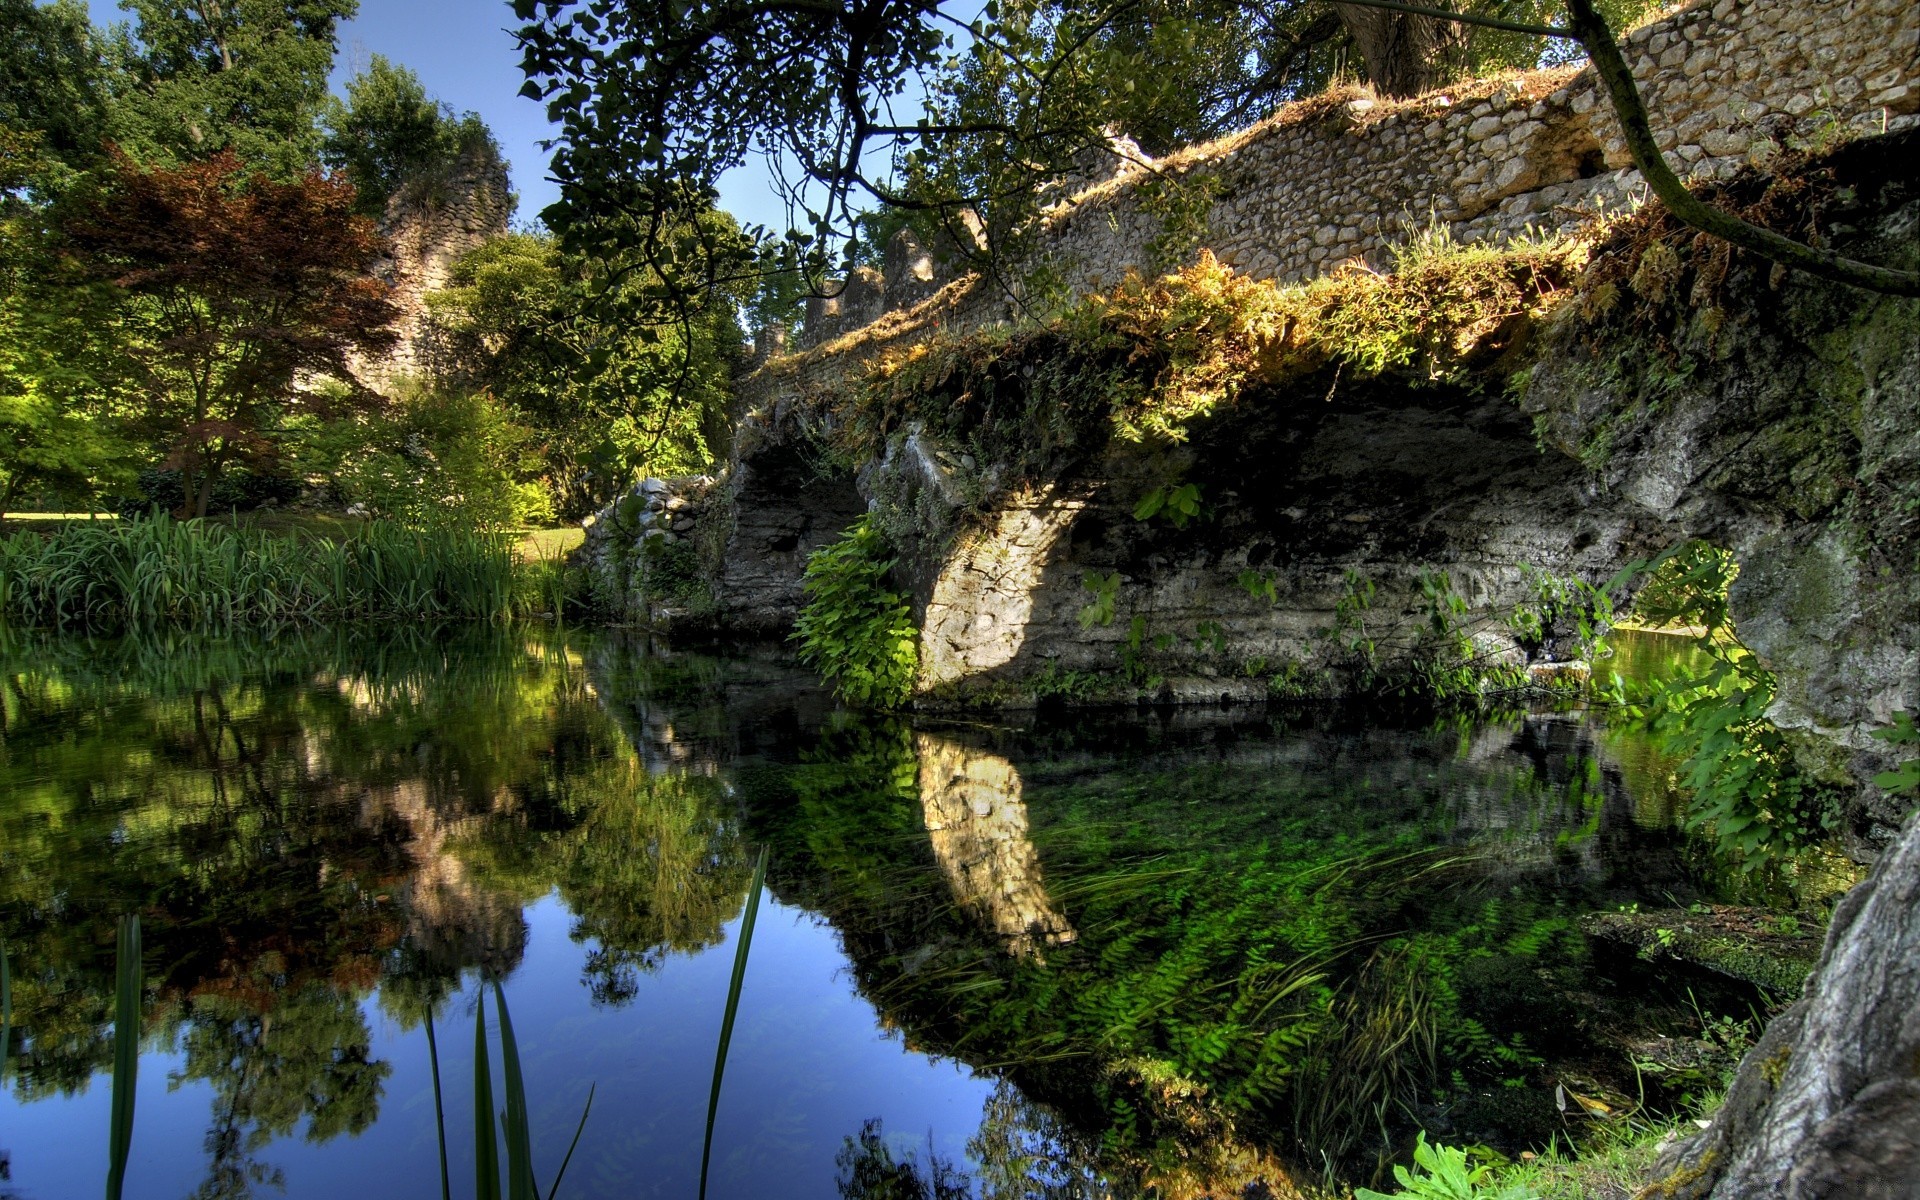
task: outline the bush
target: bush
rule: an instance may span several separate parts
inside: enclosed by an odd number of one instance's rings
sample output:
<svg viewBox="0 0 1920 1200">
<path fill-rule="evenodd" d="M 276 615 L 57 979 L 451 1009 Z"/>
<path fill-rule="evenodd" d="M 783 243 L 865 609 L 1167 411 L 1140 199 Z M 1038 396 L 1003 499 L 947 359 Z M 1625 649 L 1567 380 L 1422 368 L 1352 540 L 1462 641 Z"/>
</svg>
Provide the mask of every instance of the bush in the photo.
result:
<svg viewBox="0 0 1920 1200">
<path fill-rule="evenodd" d="M 248 512 L 290 504 L 299 497 L 302 487 L 300 480 L 291 476 L 230 470 L 222 473 L 215 483 L 208 507 L 208 513 L 229 513 Z M 122 517 L 138 517 L 179 511 L 186 503 L 183 475 L 178 469 L 155 469 L 140 472 L 135 479 L 135 496 L 121 498 L 116 507 Z"/>
<path fill-rule="evenodd" d="M 894 563 L 883 537 L 864 516 L 841 539 L 814 552 L 808 559 L 803 586 L 807 599 L 793 631 L 803 660 L 823 673 L 842 700 L 855 705 L 883 708 L 897 707 L 909 698 L 917 671 L 917 633 L 907 598 L 889 588 L 886 576 Z"/>
<path fill-rule="evenodd" d="M 368 418 L 339 422 L 318 431 L 309 439 L 308 456 L 313 466 L 329 477 L 341 501 L 414 528 L 449 526 L 488 530 L 543 524 L 553 519 L 550 495 L 540 477 L 546 464 L 534 446 L 535 433 L 514 421 L 507 408 L 487 392 L 460 392 L 409 386 L 387 411 Z"/>
</svg>

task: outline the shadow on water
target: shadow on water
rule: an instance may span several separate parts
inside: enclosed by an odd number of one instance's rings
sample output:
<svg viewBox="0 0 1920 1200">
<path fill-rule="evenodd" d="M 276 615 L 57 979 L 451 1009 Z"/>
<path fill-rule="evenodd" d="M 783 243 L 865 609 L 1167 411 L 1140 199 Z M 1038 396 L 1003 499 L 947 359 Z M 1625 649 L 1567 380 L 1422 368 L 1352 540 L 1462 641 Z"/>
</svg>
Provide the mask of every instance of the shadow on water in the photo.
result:
<svg viewBox="0 0 1920 1200">
<path fill-rule="evenodd" d="M 0 634 L 0 940 L 7 947 L 0 1109 L 12 1120 L 83 1105 L 114 1056 L 116 917 L 137 912 L 144 935 L 144 1080 L 130 1188 L 145 1170 L 199 1196 L 335 1193 L 369 1176 L 441 1185 L 438 1136 L 460 1193 L 481 1143 L 442 1113 L 440 1059 L 456 1114 L 494 1074 L 440 1032 L 513 1003 L 531 1149 L 507 1169 L 553 1177 L 590 1086 L 600 1095 L 563 1195 L 696 1195 L 703 1109 L 718 1195 L 1183 1197 L 1285 1187 L 1302 1173 L 1372 1177 L 1414 1126 L 1516 1150 L 1583 1132 L 1553 1101 L 1558 1087 L 1637 1100 L 1627 1048 L 1641 1036 L 1697 1032 L 1699 1008 L 1752 1000 L 1596 950 L 1577 926 L 1595 908 L 1705 898 L 1651 779 L 1617 737 L 1575 714 L 1411 725 L 1350 713 L 1130 713 L 965 725 L 847 716 L 775 652 L 679 653 L 640 639 L 504 629 L 308 633 L 256 641 L 104 640 Z M 737 951 L 754 873 L 748 846 L 768 847 L 768 906 L 750 973 Z M 200 1133 L 145 1143 L 151 1128 Z"/>
</svg>

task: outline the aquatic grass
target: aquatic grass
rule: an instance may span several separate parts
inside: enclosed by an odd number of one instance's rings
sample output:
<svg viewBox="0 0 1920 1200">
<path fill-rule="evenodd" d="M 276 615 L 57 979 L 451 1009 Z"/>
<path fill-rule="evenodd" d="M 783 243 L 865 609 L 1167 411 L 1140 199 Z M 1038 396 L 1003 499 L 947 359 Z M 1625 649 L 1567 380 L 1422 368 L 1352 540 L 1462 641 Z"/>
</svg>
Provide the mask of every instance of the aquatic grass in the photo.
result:
<svg viewBox="0 0 1920 1200">
<path fill-rule="evenodd" d="M 506 1143 L 508 1196 L 513 1200 L 538 1200 L 539 1193 L 533 1179 L 529 1127 L 524 1082 L 515 1033 L 502 988 L 496 977 L 493 986 L 499 1018 L 506 1104 L 502 1120 Z"/>
<path fill-rule="evenodd" d="M 499 979 L 491 980 L 499 1018 L 505 1107 L 500 1118 L 506 1149 L 506 1200 L 543 1200 L 533 1169 L 529 1117 L 522 1066 L 510 1013 Z M 494 1101 L 485 1017 L 485 987 L 483 983 L 476 1007 L 474 1085 L 475 1162 L 476 1192 L 480 1200 L 501 1200 L 500 1147 L 492 1127 Z M 544 1200 L 557 1196 L 591 1111 L 597 1086 L 591 1087 L 572 1140 Z M 443 1194 L 447 1191 L 443 1136 L 442 1143 Z M 436 1064 L 436 1109 L 439 1102 Z"/>
<path fill-rule="evenodd" d="M 116 995 L 109 1142 L 109 1170 L 106 1185 L 107 1200 L 119 1200 L 122 1194 L 133 1129 L 141 1026 L 142 960 L 140 920 L 137 914 L 120 918 L 117 940 L 116 971 Z"/>
<path fill-rule="evenodd" d="M 10 1055 L 11 1039 L 12 1005 L 10 961 L 4 944 L 0 944 L 0 1085 L 4 1084 Z"/>
<path fill-rule="evenodd" d="M 0 617 L 33 625 L 117 628 L 286 626 L 333 619 L 505 619 L 532 607 L 541 597 L 522 580 L 531 573 L 504 537 L 458 530 L 414 530 L 378 521 L 344 539 L 286 537 L 251 528 L 178 521 L 163 515 L 154 518 L 68 525 L 48 536 L 22 531 L 0 541 Z"/>
<path fill-rule="evenodd" d="M 442 1085 L 431 1004 L 429 1004 L 425 1016 L 425 1029 L 428 1046 L 433 1089 L 442 1200 L 451 1200 L 449 1165 L 446 1144 L 446 1134 Z"/>
<path fill-rule="evenodd" d="M 763 846 L 757 858 L 744 909 L 717 1049 L 705 1127 L 698 1196 L 704 1200 L 706 1193 L 714 1128 L 724 1071 L 741 992 L 768 861 L 768 847 Z"/>
<path fill-rule="evenodd" d="M 474 1109 L 476 1195 L 479 1200 L 498 1200 L 500 1193 L 500 1172 L 497 1141 L 493 1129 L 493 1098 L 491 1072 L 485 1024 L 485 993 L 483 988 L 477 1000 L 474 1059 Z"/>
</svg>

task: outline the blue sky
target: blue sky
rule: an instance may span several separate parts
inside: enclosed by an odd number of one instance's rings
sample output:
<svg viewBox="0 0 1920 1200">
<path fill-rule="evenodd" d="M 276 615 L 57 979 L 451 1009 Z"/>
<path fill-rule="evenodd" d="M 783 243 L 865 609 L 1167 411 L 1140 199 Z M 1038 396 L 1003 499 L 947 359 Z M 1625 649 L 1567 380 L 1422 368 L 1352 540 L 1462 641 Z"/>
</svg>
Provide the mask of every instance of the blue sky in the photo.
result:
<svg viewBox="0 0 1920 1200">
<path fill-rule="evenodd" d="M 516 94 L 523 81 L 513 34 L 514 17 L 503 0 L 361 0 L 359 15 L 341 29 L 333 87 L 335 92 L 376 53 L 415 71 L 430 94 L 460 111 L 476 111 L 493 130 L 510 162 L 514 186 L 520 198 L 518 220 L 529 223 L 557 197 L 557 187 L 546 179 L 548 157 L 537 144 L 553 134 L 541 104 Z M 772 191 L 765 168 L 756 162 L 733 172 L 722 181 L 722 204 L 744 222 L 785 228 L 785 211 Z M 88 0 L 93 20 L 102 25 L 128 19 L 115 0 Z"/>
</svg>

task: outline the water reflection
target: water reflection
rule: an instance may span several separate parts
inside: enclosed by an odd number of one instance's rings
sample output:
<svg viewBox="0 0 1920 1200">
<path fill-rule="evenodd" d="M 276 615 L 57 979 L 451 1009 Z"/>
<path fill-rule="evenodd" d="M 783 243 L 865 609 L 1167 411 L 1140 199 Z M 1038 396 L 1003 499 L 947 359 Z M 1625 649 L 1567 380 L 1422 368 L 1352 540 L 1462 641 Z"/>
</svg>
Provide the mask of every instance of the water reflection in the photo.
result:
<svg viewBox="0 0 1920 1200">
<path fill-rule="evenodd" d="M 1010 954 L 1040 958 L 1038 947 L 1072 942 L 1075 932 L 1047 895 L 1036 850 L 1030 838 L 1020 774 L 1007 759 L 935 734 L 921 733 L 914 738 L 923 821 L 932 852 L 960 905 L 1002 939 Z"/>
<path fill-rule="evenodd" d="M 1340 716 L 1115 716 L 1014 727 L 940 727 L 841 715 L 774 654 L 684 655 L 637 639 L 467 632 L 296 635 L 259 642 L 0 639 L 0 927 L 18 976 L 0 1138 L 98 1108 L 110 1051 L 113 920 L 138 910 L 146 927 L 147 1057 L 135 1178 L 154 1194 L 424 1194 L 437 1184 L 422 1021 L 440 1024 L 444 1080 L 471 1079 L 457 1048 L 481 974 L 505 976 L 528 1059 L 543 1178 L 550 1177 L 589 1082 L 601 1088 L 569 1195 L 688 1195 L 749 846 L 772 845 L 772 904 L 757 937 L 716 1140 L 715 1196 L 1180 1197 L 1292 1189 L 1297 1164 L 1364 1174 L 1413 1121 L 1515 1148 L 1565 1134 L 1549 1098 L 1562 1063 L 1606 1061 L 1623 1033 L 1684 1022 L 1683 1004 L 1590 950 L 1574 923 L 1589 908 L 1695 893 L 1670 832 L 1600 730 L 1573 716 L 1388 729 Z M 79 1145 L 70 1174 L 36 1156 L 33 1195 L 92 1190 L 93 1149 Z"/>
</svg>

